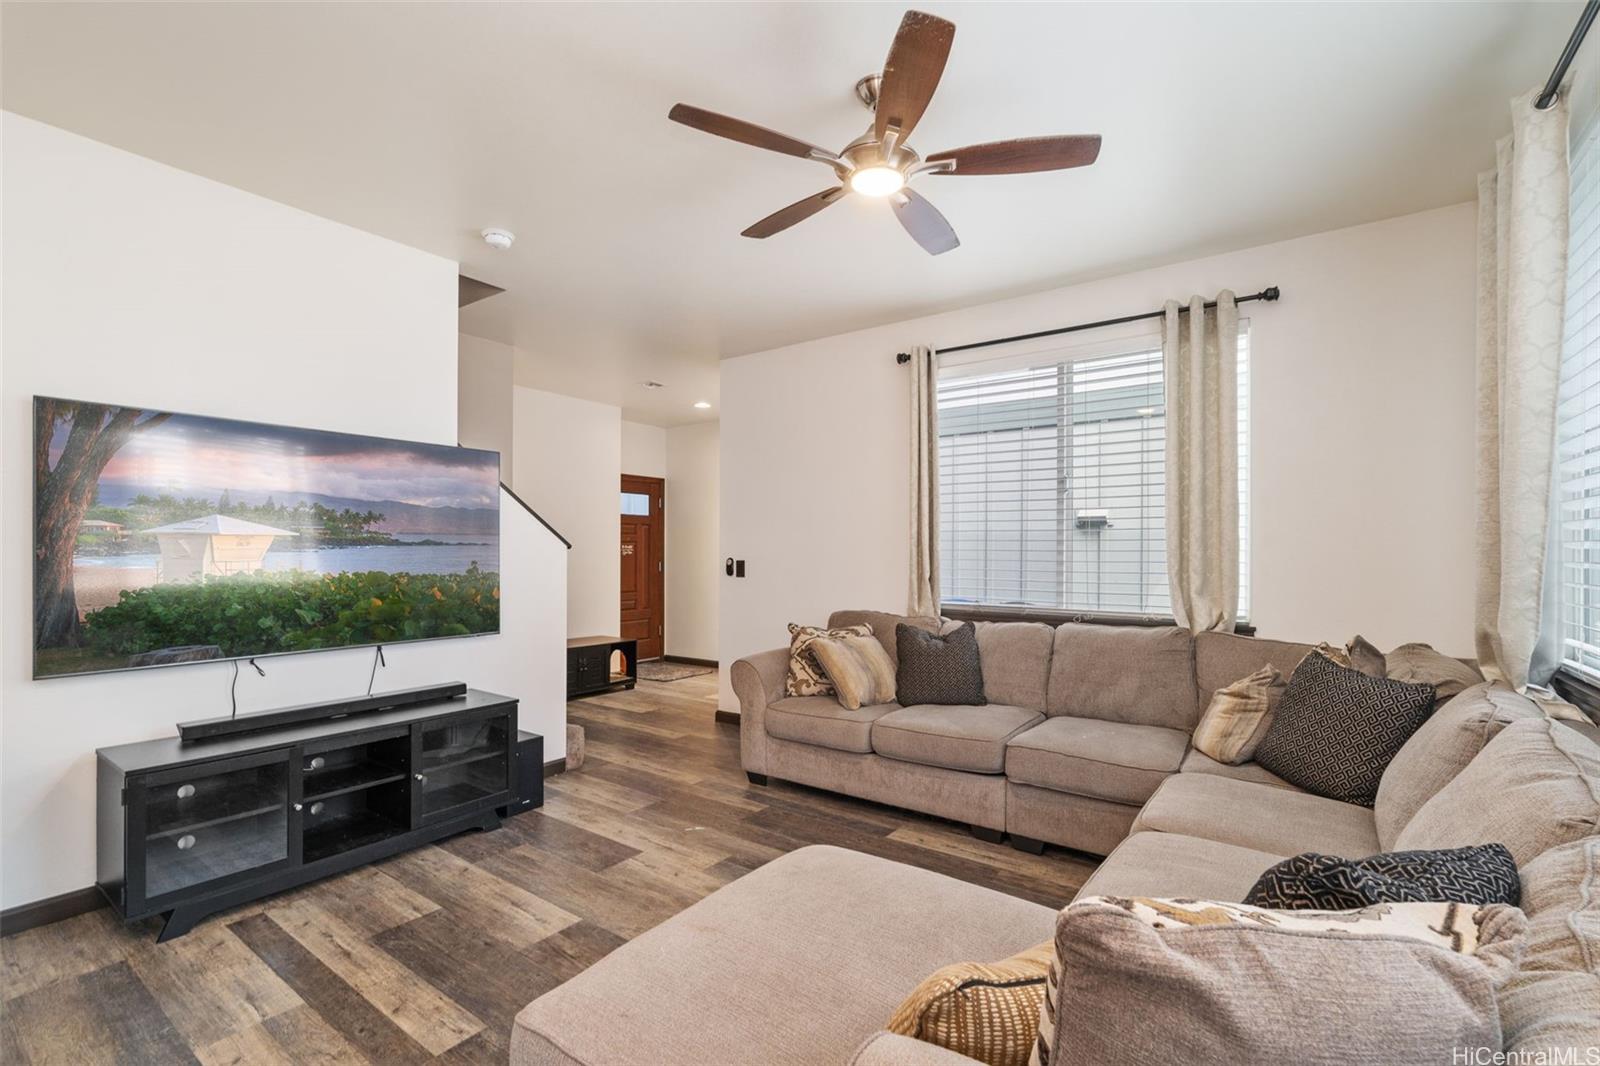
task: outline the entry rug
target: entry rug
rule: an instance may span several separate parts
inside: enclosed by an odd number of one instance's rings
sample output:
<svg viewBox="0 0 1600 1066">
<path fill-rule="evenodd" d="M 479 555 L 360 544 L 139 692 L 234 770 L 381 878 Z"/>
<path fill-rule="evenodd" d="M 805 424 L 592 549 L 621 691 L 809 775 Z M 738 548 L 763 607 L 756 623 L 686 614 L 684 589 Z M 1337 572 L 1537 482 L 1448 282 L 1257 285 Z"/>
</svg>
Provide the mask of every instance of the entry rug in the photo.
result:
<svg viewBox="0 0 1600 1066">
<path fill-rule="evenodd" d="M 639 680 L 659 682 L 670 682 L 713 673 L 715 669 L 710 667 L 657 660 L 651 660 L 638 663 L 637 672 Z"/>
</svg>

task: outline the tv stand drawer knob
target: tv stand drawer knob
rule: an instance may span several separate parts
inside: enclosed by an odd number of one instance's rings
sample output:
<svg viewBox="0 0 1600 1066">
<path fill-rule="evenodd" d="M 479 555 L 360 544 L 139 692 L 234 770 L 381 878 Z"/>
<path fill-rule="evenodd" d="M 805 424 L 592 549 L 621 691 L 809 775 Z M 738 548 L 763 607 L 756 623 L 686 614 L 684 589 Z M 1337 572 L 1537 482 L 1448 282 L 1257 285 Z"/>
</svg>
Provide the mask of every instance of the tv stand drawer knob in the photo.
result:
<svg viewBox="0 0 1600 1066">
<path fill-rule="evenodd" d="M 415 773 L 413 776 L 415 781 L 426 784 L 427 779 L 425 775 L 421 773 Z"/>
<path fill-rule="evenodd" d="M 196 842 L 196 838 L 191 834 L 186 834 L 179 837 L 176 842 L 177 847 L 181 850 L 189 850 L 193 848 Z"/>
<path fill-rule="evenodd" d="M 193 797 L 196 791 L 194 785 L 190 784 L 183 784 L 176 790 L 176 794 L 179 799 L 185 799 Z"/>
<path fill-rule="evenodd" d="M 310 760 L 306 767 L 306 771 L 316 771 L 322 769 L 325 765 L 325 759 L 319 755 Z"/>
</svg>

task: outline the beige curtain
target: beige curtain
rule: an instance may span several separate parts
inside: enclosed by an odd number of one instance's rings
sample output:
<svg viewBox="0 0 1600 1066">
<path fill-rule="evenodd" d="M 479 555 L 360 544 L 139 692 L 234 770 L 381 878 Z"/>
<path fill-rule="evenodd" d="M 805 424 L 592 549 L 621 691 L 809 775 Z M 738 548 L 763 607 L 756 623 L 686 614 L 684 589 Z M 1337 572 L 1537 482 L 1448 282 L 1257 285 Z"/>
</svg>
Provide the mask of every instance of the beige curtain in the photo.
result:
<svg viewBox="0 0 1600 1066">
<path fill-rule="evenodd" d="M 1176 301 L 1167 301 L 1163 326 L 1163 349 L 1166 411 L 1165 490 L 1167 564 L 1173 611 L 1179 624 L 1196 632 L 1209 630 L 1232 631 L 1237 618 L 1239 570 L 1237 388 L 1238 318 L 1234 294 L 1224 289 L 1209 312 L 1202 297 L 1193 296 L 1185 309 Z"/>
<path fill-rule="evenodd" d="M 931 348 L 915 347 L 910 352 L 911 384 L 910 557 L 908 614 L 934 617 L 940 613 L 939 565 L 939 508 L 937 398 L 937 355 Z"/>
<path fill-rule="evenodd" d="M 1476 652 L 1486 676 L 1525 688 L 1539 646 L 1543 612 L 1554 603 L 1546 579 L 1559 367 L 1563 327 L 1568 231 L 1568 109 L 1564 96 L 1545 112 L 1534 108 L 1535 90 L 1511 102 L 1512 133 L 1497 144 L 1497 168 L 1479 176 L 1477 334 L 1477 515 Z M 1548 668 L 1549 649 L 1538 653 Z"/>
</svg>

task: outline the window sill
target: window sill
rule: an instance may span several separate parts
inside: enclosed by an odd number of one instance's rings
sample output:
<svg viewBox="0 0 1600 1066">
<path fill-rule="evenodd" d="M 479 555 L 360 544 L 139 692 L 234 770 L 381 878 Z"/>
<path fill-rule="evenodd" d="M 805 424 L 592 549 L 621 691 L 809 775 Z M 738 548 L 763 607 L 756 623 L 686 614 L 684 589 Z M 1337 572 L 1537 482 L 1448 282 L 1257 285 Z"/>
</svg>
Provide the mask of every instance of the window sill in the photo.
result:
<svg viewBox="0 0 1600 1066">
<path fill-rule="evenodd" d="M 1600 725 L 1600 683 L 1576 671 L 1563 667 L 1556 674 L 1551 682 L 1551 686 L 1559 696 L 1576 706 L 1592 721 Z"/>
<path fill-rule="evenodd" d="M 1118 626 L 1167 627 L 1176 626 L 1175 620 L 1170 617 L 1067 610 L 1036 607 L 989 605 L 961 603 L 941 605 L 943 616 L 961 621 L 982 621 L 1001 622 L 1010 621 L 1037 622 L 1053 626 L 1071 622 Z M 1248 623 L 1237 623 L 1234 632 L 1240 635 L 1256 636 L 1256 628 Z"/>
</svg>

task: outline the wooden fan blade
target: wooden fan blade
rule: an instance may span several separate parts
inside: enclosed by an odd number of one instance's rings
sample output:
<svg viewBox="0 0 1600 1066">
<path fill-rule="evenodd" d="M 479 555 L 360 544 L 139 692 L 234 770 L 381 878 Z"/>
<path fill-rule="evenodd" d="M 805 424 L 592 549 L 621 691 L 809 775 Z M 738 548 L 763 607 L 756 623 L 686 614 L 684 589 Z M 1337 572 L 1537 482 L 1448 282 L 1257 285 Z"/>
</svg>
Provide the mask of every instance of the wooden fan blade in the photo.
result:
<svg viewBox="0 0 1600 1066">
<path fill-rule="evenodd" d="M 810 217 L 842 197 L 846 191 L 843 187 L 835 187 L 813 195 L 789 205 L 770 215 L 742 231 L 741 236 L 759 239 L 764 239 L 782 231 Z"/>
<path fill-rule="evenodd" d="M 953 40 L 954 24 L 941 18 L 914 10 L 905 14 L 885 62 L 876 107 L 875 136 L 882 141 L 892 125 L 899 129 L 898 142 L 906 141 L 923 114 L 940 81 Z"/>
<path fill-rule="evenodd" d="M 928 201 L 908 188 L 890 198 L 897 217 L 910 235 L 931 255 L 938 255 L 958 247 L 960 243 L 953 229 L 941 213 Z"/>
<path fill-rule="evenodd" d="M 836 153 L 754 124 L 678 102 L 669 112 L 668 119 L 699 130 L 756 147 L 798 157 L 817 159 L 824 162 L 838 159 Z"/>
<path fill-rule="evenodd" d="M 981 144 L 935 153 L 927 157 L 927 163 L 954 161 L 956 165 L 953 170 L 932 171 L 937 174 L 973 175 L 1014 174 L 1065 169 L 1090 165 L 1096 161 L 1101 145 L 1101 135 L 1074 135 L 1027 138 Z"/>
</svg>

